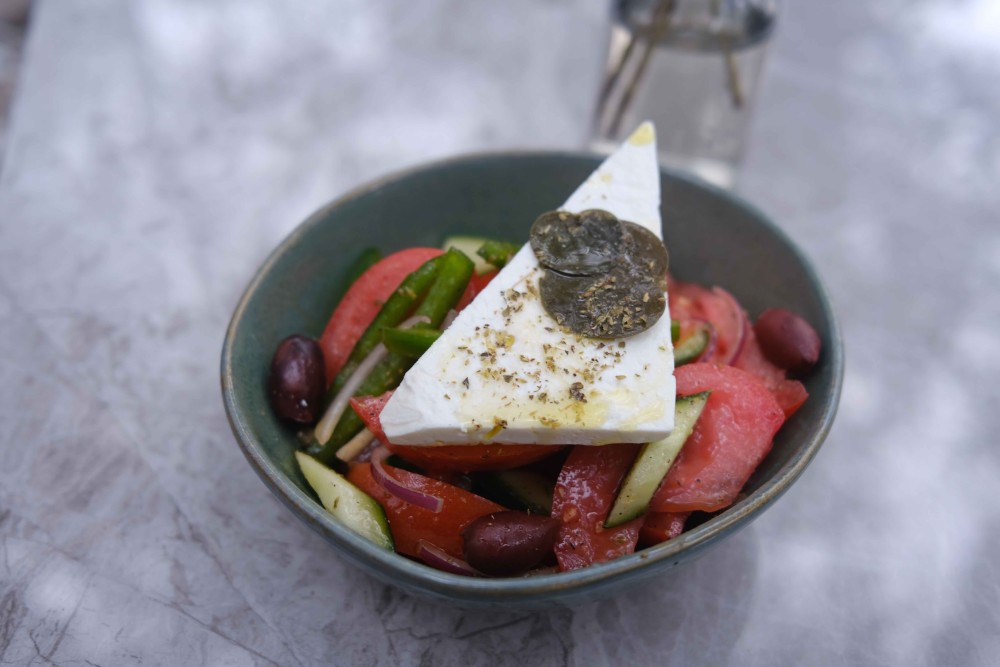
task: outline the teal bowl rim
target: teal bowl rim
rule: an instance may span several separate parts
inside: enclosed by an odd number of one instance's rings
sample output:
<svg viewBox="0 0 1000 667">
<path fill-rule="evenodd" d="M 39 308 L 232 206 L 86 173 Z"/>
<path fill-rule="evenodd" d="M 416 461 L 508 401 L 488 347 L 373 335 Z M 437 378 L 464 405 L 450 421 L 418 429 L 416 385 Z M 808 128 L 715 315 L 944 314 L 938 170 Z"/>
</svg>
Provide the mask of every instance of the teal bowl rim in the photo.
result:
<svg viewBox="0 0 1000 667">
<path fill-rule="evenodd" d="M 757 208 L 730 192 L 699 179 L 661 166 L 661 174 L 711 192 L 746 212 L 762 224 L 791 250 L 808 275 L 829 324 L 829 346 L 824 352 L 832 371 L 830 395 L 817 428 L 801 449 L 754 492 L 711 519 L 672 540 L 617 559 L 575 571 L 516 578 L 472 578 L 443 572 L 379 548 L 342 525 L 309 495 L 289 480 L 262 452 L 257 441 L 234 398 L 232 346 L 247 306 L 279 257 L 323 219 L 330 210 L 418 172 L 464 163 L 517 158 L 565 158 L 601 160 L 600 154 L 566 151 L 502 151 L 465 154 L 399 170 L 350 190 L 313 213 L 279 244 L 257 271 L 237 305 L 225 335 L 221 361 L 221 386 L 227 417 L 233 433 L 247 460 L 271 491 L 304 522 L 334 545 L 354 564 L 403 588 L 444 600 L 476 604 L 530 602 L 543 603 L 564 593 L 612 587 L 616 582 L 651 576 L 687 559 L 687 552 L 698 552 L 747 525 L 786 491 L 812 461 L 831 428 L 839 405 L 844 373 L 844 351 L 839 324 L 827 293 L 812 264 L 788 235 Z"/>
</svg>

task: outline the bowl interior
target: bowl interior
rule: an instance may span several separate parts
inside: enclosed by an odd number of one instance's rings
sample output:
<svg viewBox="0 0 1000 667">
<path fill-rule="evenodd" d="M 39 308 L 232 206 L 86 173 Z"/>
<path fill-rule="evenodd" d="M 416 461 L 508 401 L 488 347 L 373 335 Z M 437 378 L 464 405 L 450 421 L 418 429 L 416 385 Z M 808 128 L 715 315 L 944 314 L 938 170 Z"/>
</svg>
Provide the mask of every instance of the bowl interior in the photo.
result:
<svg viewBox="0 0 1000 667">
<path fill-rule="evenodd" d="M 790 486 L 824 439 L 836 410 L 842 373 L 842 350 L 837 325 L 820 282 L 807 261 L 785 236 L 760 213 L 727 193 L 665 171 L 661 175 L 665 239 L 670 252 L 672 273 L 678 278 L 727 288 L 753 316 L 768 307 L 781 306 L 800 313 L 818 329 L 824 343 L 823 359 L 805 382 L 811 398 L 781 430 L 769 455 L 748 483 L 749 496 L 732 508 L 673 541 L 617 561 L 574 573 L 509 580 L 474 580 L 445 574 L 381 551 L 339 525 L 319 507 L 294 461 L 296 434 L 273 416 L 266 398 L 266 373 L 275 347 L 287 334 L 302 333 L 318 337 L 345 286 L 345 272 L 363 248 L 375 245 L 385 253 L 410 246 L 439 246 L 448 234 L 472 234 L 521 242 L 538 213 L 557 208 L 601 161 L 593 156 L 558 154 L 510 154 L 460 158 L 397 175 L 349 194 L 316 213 L 288 237 L 258 272 L 236 310 L 226 338 L 222 363 L 223 394 L 233 431 L 246 456 L 271 490 L 299 516 L 362 568 L 409 590 L 470 605 L 547 604 L 619 589 L 624 580 L 635 582 L 684 561 L 746 523 Z"/>
</svg>

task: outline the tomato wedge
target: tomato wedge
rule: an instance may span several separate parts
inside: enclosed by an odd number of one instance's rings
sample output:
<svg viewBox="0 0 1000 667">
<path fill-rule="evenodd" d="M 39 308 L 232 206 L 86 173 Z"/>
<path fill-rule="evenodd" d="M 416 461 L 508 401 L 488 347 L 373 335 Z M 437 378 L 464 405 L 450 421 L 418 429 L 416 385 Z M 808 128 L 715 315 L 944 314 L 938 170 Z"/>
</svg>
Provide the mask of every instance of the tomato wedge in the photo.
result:
<svg viewBox="0 0 1000 667">
<path fill-rule="evenodd" d="M 320 345 L 324 354 L 327 382 L 331 383 L 346 361 L 358 340 L 375 317 L 385 302 L 406 276 L 434 257 L 443 253 L 440 249 L 417 247 L 399 251 L 384 258 L 367 269 L 349 288 L 331 316 L 320 339 Z"/>
<path fill-rule="evenodd" d="M 726 291 L 718 287 L 710 290 L 693 283 L 686 283 L 671 279 L 669 283 L 668 298 L 671 318 L 679 320 L 684 331 L 686 321 L 692 320 L 698 322 L 707 321 L 712 325 L 716 333 L 715 345 L 701 357 L 699 361 L 729 364 L 739 354 L 744 343 L 749 326 L 742 310 L 735 298 Z"/>
<path fill-rule="evenodd" d="M 766 359 L 758 344 L 749 319 L 733 296 L 723 289 L 716 287 L 710 290 L 694 283 L 686 283 L 670 278 L 668 295 L 671 317 L 681 322 L 682 339 L 705 321 L 712 324 L 715 334 L 711 343 L 697 361 L 728 364 L 747 371 L 759 378 L 777 399 L 787 419 L 808 399 L 808 393 L 802 383 L 788 378 L 786 372 Z"/>
<path fill-rule="evenodd" d="M 651 546 L 668 540 L 678 536 L 683 532 L 685 523 L 690 514 L 689 512 L 651 512 L 646 515 L 639 534 L 639 544 L 643 546 Z"/>
<path fill-rule="evenodd" d="M 351 397 L 350 402 L 351 406 L 362 420 L 367 428 L 383 443 L 388 443 L 381 425 L 380 418 L 381 411 L 392 395 L 394 391 L 390 390 L 379 396 L 369 396 Z"/>
<path fill-rule="evenodd" d="M 712 391 L 708 401 L 691 435 L 650 503 L 650 509 L 655 512 L 716 511 L 731 504 L 757 466 L 770 450 L 773 437 L 784 421 L 784 412 L 769 390 L 756 377 L 745 371 L 733 367 L 702 363 L 680 366 L 675 373 L 678 395 L 688 395 L 704 391 Z"/>
<path fill-rule="evenodd" d="M 743 369 L 759 378 L 775 397 L 785 413 L 786 418 L 791 416 L 808 399 L 808 393 L 804 386 L 801 382 L 787 378 L 785 370 L 772 363 L 764 356 L 753 330 L 748 321 L 748 334 L 742 351 L 733 363 L 735 367 Z"/>
<path fill-rule="evenodd" d="M 456 305 L 456 310 L 460 312 L 462 310 L 471 303 L 474 298 L 486 287 L 493 278 L 497 275 L 498 271 L 492 271 L 484 274 L 473 274 L 462 296 Z"/>
<path fill-rule="evenodd" d="M 401 469 L 386 466 L 386 470 L 407 487 L 441 498 L 443 503 L 441 512 L 435 512 L 407 503 L 391 494 L 376 482 L 372 474 L 370 462 L 353 466 L 347 477 L 349 481 L 380 503 L 385 510 L 396 549 L 400 553 L 414 557 L 418 556 L 417 541 L 426 540 L 454 557 L 463 558 L 462 530 L 476 518 L 506 509 L 497 504 L 450 484 Z"/>
<path fill-rule="evenodd" d="M 611 529 L 604 528 L 604 523 L 611 508 L 621 482 L 638 453 L 639 444 L 615 444 L 600 446 L 575 446 L 563 466 L 556 483 L 553 500 L 552 516 L 562 521 L 555 549 L 560 571 L 566 571 L 586 567 L 594 563 L 604 562 L 634 552 L 644 516 Z"/>
<path fill-rule="evenodd" d="M 467 472 L 509 469 L 533 463 L 561 451 L 561 447 L 549 445 L 506 445 L 500 444 L 478 445 L 415 446 L 397 445 L 388 442 L 382 429 L 379 417 L 384 406 L 392 395 L 391 390 L 379 396 L 356 397 L 351 399 L 351 405 L 365 423 L 367 428 L 395 454 L 416 465 L 429 471 L 442 472 Z"/>
</svg>

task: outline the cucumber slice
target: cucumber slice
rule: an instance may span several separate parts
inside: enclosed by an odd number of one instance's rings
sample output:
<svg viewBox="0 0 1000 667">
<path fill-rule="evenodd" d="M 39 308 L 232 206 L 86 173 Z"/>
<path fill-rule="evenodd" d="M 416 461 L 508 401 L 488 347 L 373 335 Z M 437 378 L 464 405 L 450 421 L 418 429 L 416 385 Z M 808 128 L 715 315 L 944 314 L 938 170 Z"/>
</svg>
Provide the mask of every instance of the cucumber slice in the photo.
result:
<svg viewBox="0 0 1000 667">
<path fill-rule="evenodd" d="M 488 240 L 486 237 L 456 235 L 447 237 L 442 245 L 442 249 L 446 251 L 450 248 L 455 248 L 471 259 L 474 263 L 474 270 L 475 274 L 480 275 L 496 269 L 484 259 L 477 254 L 478 249 Z"/>
<path fill-rule="evenodd" d="M 711 324 L 706 324 L 698 328 L 696 332 L 674 347 L 674 361 L 676 367 L 685 364 L 693 362 L 704 352 L 711 338 Z"/>
<path fill-rule="evenodd" d="M 393 551 L 394 545 L 385 512 L 378 502 L 350 483 L 342 476 L 303 452 L 296 452 L 296 458 L 307 481 L 319 497 L 323 507 L 350 529 L 366 538 L 386 550 Z"/>
<path fill-rule="evenodd" d="M 676 402 L 674 428 L 670 435 L 661 440 L 644 445 L 627 476 L 605 523 L 605 528 L 612 528 L 629 521 L 645 513 L 654 494 L 690 435 L 705 406 L 710 392 L 706 391 L 696 394 L 678 398 Z"/>
<path fill-rule="evenodd" d="M 551 515 L 554 482 L 537 472 L 526 470 L 506 470 L 482 474 L 476 483 L 481 494 L 496 502 L 509 508 L 546 516 Z"/>
</svg>

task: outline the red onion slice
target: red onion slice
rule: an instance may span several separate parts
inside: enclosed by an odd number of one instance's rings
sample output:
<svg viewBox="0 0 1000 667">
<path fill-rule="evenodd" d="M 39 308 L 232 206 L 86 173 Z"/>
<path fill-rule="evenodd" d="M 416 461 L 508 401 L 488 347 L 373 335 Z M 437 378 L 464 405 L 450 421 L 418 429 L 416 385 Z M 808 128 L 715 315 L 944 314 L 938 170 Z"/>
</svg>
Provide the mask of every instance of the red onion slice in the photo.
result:
<svg viewBox="0 0 1000 667">
<path fill-rule="evenodd" d="M 743 353 L 749 346 L 748 342 L 752 335 L 752 324 L 748 315 L 743 311 L 743 325 L 741 341 L 736 352 L 731 360 L 730 365 L 736 365 L 739 361 Z"/>
<path fill-rule="evenodd" d="M 359 365 L 355 371 L 337 394 L 315 428 L 315 438 L 321 445 L 325 445 L 329 440 L 337 424 L 349 406 L 350 399 L 374 368 L 389 353 L 384 345 L 380 342 Z"/>
<path fill-rule="evenodd" d="M 442 322 L 440 329 L 442 331 L 446 330 L 451 324 L 458 315 L 458 311 L 454 309 L 450 309 Z"/>
<path fill-rule="evenodd" d="M 734 297 L 727 291 L 719 287 L 713 287 L 713 293 L 721 299 L 728 309 L 728 316 L 732 318 L 732 330 L 737 332 L 735 340 L 731 344 L 726 354 L 715 361 L 720 364 L 729 365 L 739 356 L 747 337 L 747 319 L 741 307 Z"/>
<path fill-rule="evenodd" d="M 350 399 L 379 362 L 389 353 L 382 343 L 378 343 L 369 354 L 358 366 L 355 371 L 333 399 L 317 425 L 314 432 L 318 444 L 324 445 L 328 442 L 342 416 L 349 406 Z M 428 316 L 412 316 L 401 323 L 400 328 L 409 328 L 418 323 L 430 323 Z"/>
<path fill-rule="evenodd" d="M 363 428 L 359 433 L 337 450 L 336 454 L 337 458 L 345 462 L 348 462 L 358 457 L 368 446 L 375 438 L 375 434 L 367 428 Z"/>
<path fill-rule="evenodd" d="M 711 362 L 716 352 L 718 344 L 718 331 L 708 320 L 694 319 L 693 321 L 699 322 L 699 326 L 707 329 L 709 334 L 709 339 L 702 353 L 696 360 L 698 362 Z"/>
<path fill-rule="evenodd" d="M 382 464 L 390 452 L 384 447 L 379 447 L 373 452 L 371 460 L 371 468 L 373 477 L 378 484 L 388 492 L 403 501 L 435 513 L 441 512 L 443 507 L 443 499 L 408 487 L 389 474 Z"/>
<path fill-rule="evenodd" d="M 428 565 L 437 569 L 455 574 L 467 576 L 483 576 L 463 560 L 452 556 L 426 540 L 420 539 L 416 545 L 418 557 Z"/>
</svg>

